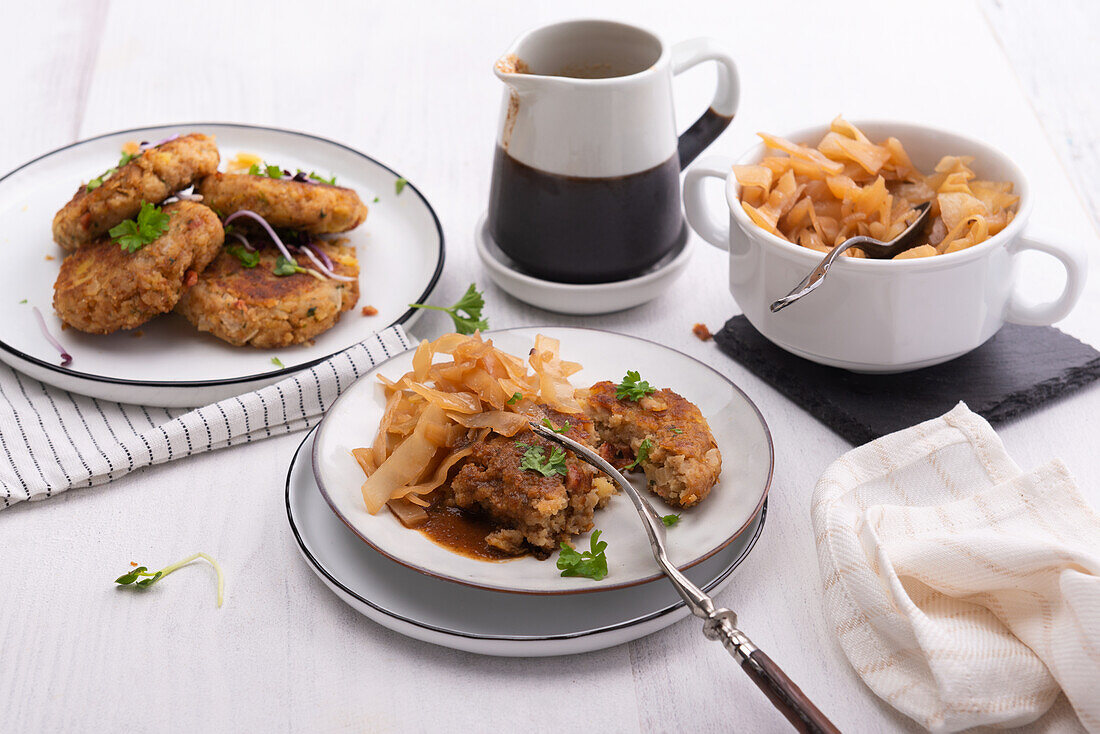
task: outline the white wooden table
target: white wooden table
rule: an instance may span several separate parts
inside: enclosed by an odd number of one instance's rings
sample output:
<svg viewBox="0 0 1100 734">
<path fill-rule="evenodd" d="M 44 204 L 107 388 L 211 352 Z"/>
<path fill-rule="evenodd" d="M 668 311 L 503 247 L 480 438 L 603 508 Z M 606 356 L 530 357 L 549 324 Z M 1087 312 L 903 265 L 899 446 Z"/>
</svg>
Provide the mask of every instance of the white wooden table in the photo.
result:
<svg viewBox="0 0 1100 734">
<path fill-rule="evenodd" d="M 664 297 L 623 314 L 567 319 L 522 305 L 488 283 L 471 246 L 474 223 L 485 207 L 500 88 L 490 71 L 494 58 L 520 30 L 552 20 L 598 13 L 652 27 L 670 41 L 710 34 L 728 44 L 740 66 L 744 94 L 738 119 L 711 151 L 736 155 L 759 129 L 779 132 L 845 115 L 907 119 L 953 127 L 1002 147 L 1030 173 L 1037 196 L 1033 225 L 1094 247 L 1100 206 L 1096 45 L 1100 6 L 1092 2 L 794 3 L 583 3 L 293 3 L 14 2 L 0 5 L 0 169 L 7 170 L 46 150 L 94 134 L 145 124 L 196 120 L 249 122 L 305 130 L 350 144 L 397 168 L 427 194 L 443 222 L 449 248 L 447 267 L 434 302 L 449 303 L 474 279 L 485 288 L 491 325 L 585 324 L 653 337 L 707 361 L 737 381 L 759 405 L 774 433 L 777 463 L 768 523 L 759 545 L 719 600 L 739 612 L 743 626 L 844 730 L 865 732 L 916 728 L 870 693 L 849 666 L 822 615 L 808 500 L 817 475 L 849 445 L 689 331 L 698 320 L 716 329 L 737 309 L 726 289 L 724 256 L 700 242 L 687 274 Z M 291 435 L 141 471 L 105 487 L 77 490 L 43 503 L 24 503 L 0 515 L 0 731 L 296 731 L 300 730 L 771 731 L 785 723 L 722 650 L 688 621 L 629 645 L 583 656 L 532 660 L 495 659 L 450 651 L 403 638 L 362 618 L 331 595 L 301 561 L 287 527 L 282 492 L 287 465 L 301 435 Z M 1100 388 L 1092 387 L 1000 429 L 1009 449 L 1025 468 L 1056 455 L 1064 459 L 1096 506 L 1100 506 Z M 201 549 L 216 555 L 228 573 L 226 605 L 215 611 L 209 571 L 189 568 L 144 596 L 117 591 L 111 581 L 131 559 L 157 566 Z M 1061 328 L 1100 346 L 1100 258 L 1094 257 L 1087 295 Z M 714 71 L 698 68 L 679 80 L 676 93 L 681 123 L 693 119 L 709 97 Z M 1058 269 L 1036 261 L 1034 292 L 1054 291 Z M 432 337 L 450 325 L 443 315 L 427 315 L 414 334 Z M 882 29 L 895 30 L 880 47 Z"/>
</svg>

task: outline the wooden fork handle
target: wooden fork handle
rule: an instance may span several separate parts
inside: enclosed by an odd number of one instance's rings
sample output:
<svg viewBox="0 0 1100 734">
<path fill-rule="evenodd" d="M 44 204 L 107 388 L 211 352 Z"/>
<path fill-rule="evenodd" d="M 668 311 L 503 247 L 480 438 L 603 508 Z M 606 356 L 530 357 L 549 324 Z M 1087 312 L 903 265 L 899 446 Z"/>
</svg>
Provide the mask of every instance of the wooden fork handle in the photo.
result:
<svg viewBox="0 0 1100 734">
<path fill-rule="evenodd" d="M 809 699 L 793 681 L 763 651 L 756 649 L 743 661 L 742 667 L 749 676 L 798 731 L 807 734 L 839 734 L 839 730 Z"/>
</svg>

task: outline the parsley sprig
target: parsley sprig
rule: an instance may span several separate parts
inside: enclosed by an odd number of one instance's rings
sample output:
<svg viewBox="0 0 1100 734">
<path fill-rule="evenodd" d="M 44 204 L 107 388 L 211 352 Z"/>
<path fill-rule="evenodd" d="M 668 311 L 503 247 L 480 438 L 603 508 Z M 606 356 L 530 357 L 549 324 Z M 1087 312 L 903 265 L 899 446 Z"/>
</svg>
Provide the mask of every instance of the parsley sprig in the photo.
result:
<svg viewBox="0 0 1100 734">
<path fill-rule="evenodd" d="M 595 530 L 590 539 L 590 550 L 579 552 L 564 542 L 561 543 L 559 556 L 556 564 L 563 577 L 572 576 L 583 576 L 599 581 L 608 575 L 607 560 L 605 552 L 608 543 L 599 540 L 602 531 Z"/>
<path fill-rule="evenodd" d="M 452 318 L 456 331 L 461 334 L 471 334 L 476 331 L 488 329 L 488 320 L 481 317 L 485 303 L 483 294 L 477 290 L 476 283 L 471 283 L 465 294 L 452 306 L 448 308 L 425 304 L 411 303 L 410 308 L 416 308 L 440 311 L 448 314 Z"/>
<path fill-rule="evenodd" d="M 522 393 L 517 391 L 513 393 L 513 395 L 506 401 L 508 405 L 512 405 L 516 403 L 523 398 Z"/>
<path fill-rule="evenodd" d="M 622 381 L 616 387 L 616 398 L 637 401 L 646 396 L 656 391 L 647 381 L 641 381 L 639 372 L 635 371 L 628 371 Z"/>
<path fill-rule="evenodd" d="M 408 183 L 408 181 L 402 177 L 400 177 L 395 180 L 395 194 L 400 195 Z"/>
<path fill-rule="evenodd" d="M 211 564 L 217 575 L 217 606 L 222 607 L 224 592 L 224 577 L 221 567 L 213 557 L 203 552 L 199 552 L 154 572 L 149 571 L 146 566 L 138 566 L 129 571 L 116 579 L 115 583 L 125 587 L 131 585 L 141 588 L 147 588 L 161 579 L 188 564 L 201 558 Z"/>
<path fill-rule="evenodd" d="M 667 527 L 671 527 L 679 523 L 681 519 L 681 514 L 670 514 L 661 517 L 663 524 Z"/>
<path fill-rule="evenodd" d="M 633 470 L 642 462 L 648 460 L 650 451 L 653 447 L 651 440 L 647 437 L 641 443 L 636 453 L 636 458 L 632 463 L 625 466 L 624 469 L 629 470 Z"/>
<path fill-rule="evenodd" d="M 541 446 L 533 446 L 520 441 L 515 441 L 516 446 L 525 452 L 520 464 L 520 469 L 534 471 L 548 478 L 557 475 L 565 476 L 569 472 L 565 465 L 566 455 L 560 447 L 554 447 L 549 458 L 545 457 L 545 449 Z"/>
<path fill-rule="evenodd" d="M 111 228 L 108 233 L 114 241 L 118 242 L 121 248 L 128 253 L 132 254 L 154 241 L 167 231 L 170 215 L 154 205 L 146 201 L 142 201 L 140 211 L 135 219 L 126 220 Z"/>
<path fill-rule="evenodd" d="M 570 430 L 570 424 L 567 420 L 560 428 L 555 427 L 546 417 L 542 421 L 542 425 L 548 428 L 555 433 L 560 434 L 564 434 Z"/>
</svg>

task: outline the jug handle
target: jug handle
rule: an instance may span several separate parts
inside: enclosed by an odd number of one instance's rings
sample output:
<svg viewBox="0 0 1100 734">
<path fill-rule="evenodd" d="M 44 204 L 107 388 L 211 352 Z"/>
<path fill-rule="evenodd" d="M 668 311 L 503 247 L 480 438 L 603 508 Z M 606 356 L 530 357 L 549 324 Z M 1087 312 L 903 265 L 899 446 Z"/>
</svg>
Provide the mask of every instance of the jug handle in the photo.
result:
<svg viewBox="0 0 1100 734">
<path fill-rule="evenodd" d="M 704 37 L 679 42 L 672 49 L 672 72 L 677 75 L 705 61 L 716 61 L 718 66 L 717 88 L 709 108 L 678 138 L 678 149 L 681 171 L 685 168 L 729 126 L 738 107 L 740 88 L 737 68 L 732 58 L 716 40 Z"/>
</svg>

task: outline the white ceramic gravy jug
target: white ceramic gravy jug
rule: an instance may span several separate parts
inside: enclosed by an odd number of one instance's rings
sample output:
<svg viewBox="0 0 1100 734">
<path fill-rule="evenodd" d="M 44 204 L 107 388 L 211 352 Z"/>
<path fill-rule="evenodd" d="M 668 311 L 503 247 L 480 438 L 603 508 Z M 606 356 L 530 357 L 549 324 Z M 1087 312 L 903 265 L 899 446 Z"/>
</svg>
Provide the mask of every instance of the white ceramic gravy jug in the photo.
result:
<svg viewBox="0 0 1100 734">
<path fill-rule="evenodd" d="M 565 22 L 540 28 L 522 35 L 496 64 L 495 73 L 507 86 L 499 126 L 488 217 L 489 231 L 498 246 L 523 269 L 537 277 L 563 282 L 609 282 L 635 276 L 655 264 L 677 244 L 684 226 L 679 201 L 679 173 L 728 126 L 736 110 L 739 93 L 737 70 L 731 57 L 713 39 L 694 39 L 669 47 L 649 31 L 616 22 L 589 20 Z M 718 62 L 718 87 L 709 109 L 682 135 L 676 136 L 671 77 L 708 59 Z"/>
</svg>

